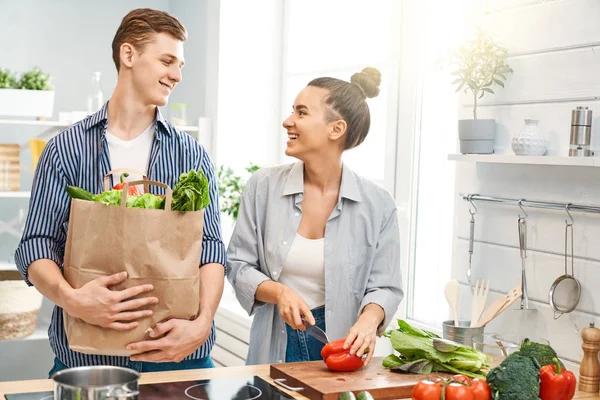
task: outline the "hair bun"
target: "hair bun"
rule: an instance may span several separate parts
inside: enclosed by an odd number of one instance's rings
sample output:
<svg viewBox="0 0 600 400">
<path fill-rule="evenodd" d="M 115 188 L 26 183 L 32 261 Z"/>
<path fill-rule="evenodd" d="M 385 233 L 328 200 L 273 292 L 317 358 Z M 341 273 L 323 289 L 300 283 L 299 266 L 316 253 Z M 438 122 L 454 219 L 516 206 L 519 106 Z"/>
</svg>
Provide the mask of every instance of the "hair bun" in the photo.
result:
<svg viewBox="0 0 600 400">
<path fill-rule="evenodd" d="M 350 81 L 354 84 L 358 86 L 364 93 L 367 98 L 372 98 L 377 96 L 380 92 L 381 77 L 381 73 L 375 68 L 371 67 L 366 67 L 360 72 L 353 74 Z"/>
</svg>

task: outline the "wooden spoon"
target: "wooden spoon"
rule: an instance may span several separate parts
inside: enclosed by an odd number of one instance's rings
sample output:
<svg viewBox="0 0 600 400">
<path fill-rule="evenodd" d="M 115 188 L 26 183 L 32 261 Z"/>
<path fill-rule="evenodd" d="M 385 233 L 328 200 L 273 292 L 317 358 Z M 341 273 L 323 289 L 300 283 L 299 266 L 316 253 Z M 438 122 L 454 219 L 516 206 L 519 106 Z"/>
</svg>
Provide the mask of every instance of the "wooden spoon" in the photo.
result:
<svg viewBox="0 0 600 400">
<path fill-rule="evenodd" d="M 457 280 L 450 280 L 445 287 L 445 296 L 448 303 L 453 310 L 454 320 L 454 325 L 458 327 L 458 320 L 457 309 L 460 290 L 460 286 Z"/>
</svg>

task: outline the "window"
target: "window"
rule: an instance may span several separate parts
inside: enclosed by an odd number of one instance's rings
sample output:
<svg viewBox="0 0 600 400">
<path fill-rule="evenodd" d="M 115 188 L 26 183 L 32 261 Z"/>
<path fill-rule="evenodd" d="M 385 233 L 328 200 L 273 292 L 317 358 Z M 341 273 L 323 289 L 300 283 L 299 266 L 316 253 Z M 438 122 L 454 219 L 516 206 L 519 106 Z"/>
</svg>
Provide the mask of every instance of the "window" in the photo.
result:
<svg viewBox="0 0 600 400">
<path fill-rule="evenodd" d="M 391 191 L 390 178 L 394 171 L 386 171 L 386 140 L 391 128 L 389 112 L 390 92 L 395 90 L 392 76 L 396 74 L 394 61 L 398 40 L 393 34 L 394 14 L 394 0 L 332 0 L 324 2 L 319 0 L 287 0 L 284 21 L 283 83 L 282 102 L 282 120 L 287 117 L 297 94 L 314 78 L 326 76 L 349 80 L 352 74 L 368 66 L 377 68 L 382 74 L 381 92 L 378 97 L 368 100 L 371 113 L 371 128 L 366 140 L 358 147 L 344 153 L 343 160 L 357 173 L 383 184 Z M 282 134 L 281 145 L 284 150 L 287 138 Z M 281 151 L 283 162 L 291 162 Z"/>
<path fill-rule="evenodd" d="M 413 149 L 410 213 L 410 259 L 406 268 L 406 285 L 407 319 L 439 329 L 442 321 L 448 319 L 448 309 L 444 294 L 444 286 L 450 278 L 452 263 L 462 261 L 452 259 L 455 176 L 455 165 L 447 160 L 447 154 L 456 148 L 458 109 L 457 96 L 450 84 L 452 78 L 447 71 L 436 68 L 435 64 L 457 44 L 460 34 L 462 10 L 460 4 L 441 0 L 426 0 L 415 5 L 411 16 L 403 16 L 415 21 L 409 36 L 411 43 L 406 46 L 420 49 L 414 58 L 405 61 L 412 64 L 409 69 L 416 71 L 413 75 L 419 89 L 414 113 L 416 122 L 414 128 L 415 145 Z M 462 259 L 467 262 L 468 254 Z"/>
</svg>

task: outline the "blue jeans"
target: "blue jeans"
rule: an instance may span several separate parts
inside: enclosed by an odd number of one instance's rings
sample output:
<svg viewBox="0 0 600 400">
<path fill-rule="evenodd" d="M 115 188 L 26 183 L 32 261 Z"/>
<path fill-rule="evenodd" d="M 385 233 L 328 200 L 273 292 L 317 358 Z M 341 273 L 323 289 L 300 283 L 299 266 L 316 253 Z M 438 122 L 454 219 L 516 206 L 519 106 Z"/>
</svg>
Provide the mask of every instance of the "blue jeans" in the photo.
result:
<svg viewBox="0 0 600 400">
<path fill-rule="evenodd" d="M 287 338 L 286 357 L 285 362 L 296 362 L 322 360 L 321 351 L 324 346 L 324 344 L 311 336 L 300 330 L 294 330 L 286 323 Z M 316 322 L 316 325 L 324 331 L 326 331 L 325 320 L 325 311 L 324 306 L 311 310 Z"/>
<path fill-rule="evenodd" d="M 210 356 L 200 359 L 184 360 L 178 363 L 172 362 L 159 363 L 149 362 L 139 362 L 129 361 L 125 367 L 141 372 L 159 372 L 177 370 L 185 370 L 209 368 L 214 368 L 214 365 Z M 56 356 L 54 359 L 54 365 L 49 374 L 49 378 L 51 378 L 53 374 L 69 367 L 62 363 Z"/>
</svg>

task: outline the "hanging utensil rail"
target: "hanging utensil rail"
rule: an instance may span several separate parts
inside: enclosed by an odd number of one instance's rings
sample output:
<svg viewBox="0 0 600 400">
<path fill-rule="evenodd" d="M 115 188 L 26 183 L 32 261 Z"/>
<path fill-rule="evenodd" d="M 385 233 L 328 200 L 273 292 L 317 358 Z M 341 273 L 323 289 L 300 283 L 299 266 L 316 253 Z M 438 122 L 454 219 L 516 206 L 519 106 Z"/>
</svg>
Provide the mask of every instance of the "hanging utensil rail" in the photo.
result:
<svg viewBox="0 0 600 400">
<path fill-rule="evenodd" d="M 569 203 L 564 203 L 540 201 L 522 199 L 504 198 L 479 195 L 480 194 L 458 194 L 462 199 L 470 202 L 473 201 L 479 201 L 526 207 L 532 208 L 551 209 L 564 211 L 567 206 L 569 211 L 587 212 L 594 213 L 600 213 L 600 206 L 588 205 L 581 205 Z"/>
</svg>

